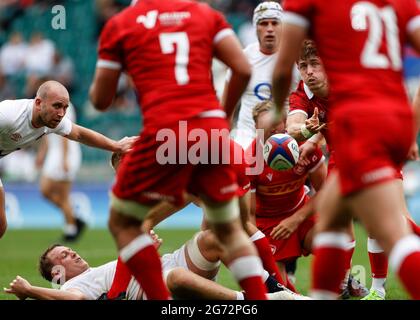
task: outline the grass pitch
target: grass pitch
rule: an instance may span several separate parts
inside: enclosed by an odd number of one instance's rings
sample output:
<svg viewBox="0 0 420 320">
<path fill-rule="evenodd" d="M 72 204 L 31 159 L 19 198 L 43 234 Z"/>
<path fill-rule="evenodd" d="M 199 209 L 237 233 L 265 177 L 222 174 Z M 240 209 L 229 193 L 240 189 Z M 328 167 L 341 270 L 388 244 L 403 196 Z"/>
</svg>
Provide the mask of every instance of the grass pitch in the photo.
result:
<svg viewBox="0 0 420 320">
<path fill-rule="evenodd" d="M 37 269 L 38 258 L 48 246 L 59 241 L 61 230 L 8 230 L 4 238 L 0 240 L 0 282 L 1 288 L 8 287 L 10 282 L 18 275 L 22 276 L 34 285 L 49 287 L 49 283 L 41 278 Z M 68 245 L 75 250 L 93 267 L 116 259 L 117 253 L 115 246 L 110 234 L 107 230 L 87 230 L 78 243 Z M 359 279 L 365 278 L 367 286 L 371 284 L 369 263 L 366 245 L 366 235 L 362 228 L 356 224 L 356 237 L 357 243 L 353 259 L 353 274 Z M 164 241 L 160 250 L 161 254 L 173 251 L 179 247 L 194 234 L 196 230 L 162 229 L 155 230 Z M 296 286 L 303 294 L 307 294 L 310 283 L 310 266 L 312 257 L 298 259 L 297 278 Z M 387 299 L 393 299 L 397 300 L 408 299 L 408 295 L 396 279 L 393 273 L 389 273 L 387 284 Z M 218 278 L 218 282 L 232 289 L 238 289 L 237 285 L 228 271 L 223 266 Z M 14 295 L 8 295 L 0 289 L 0 300 L 15 299 Z"/>
</svg>

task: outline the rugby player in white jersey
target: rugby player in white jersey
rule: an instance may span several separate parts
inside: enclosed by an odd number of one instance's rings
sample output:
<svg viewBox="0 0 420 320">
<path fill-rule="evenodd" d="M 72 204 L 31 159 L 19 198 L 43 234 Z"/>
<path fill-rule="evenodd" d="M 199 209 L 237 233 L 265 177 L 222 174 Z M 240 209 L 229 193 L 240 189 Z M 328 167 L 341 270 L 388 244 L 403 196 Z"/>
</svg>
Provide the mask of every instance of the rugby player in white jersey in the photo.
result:
<svg viewBox="0 0 420 320">
<path fill-rule="evenodd" d="M 105 293 L 110 290 L 116 272 L 117 260 L 112 261 L 97 267 L 92 267 L 72 249 L 61 245 L 57 244 L 49 247 L 41 256 L 39 262 L 39 271 L 44 278 L 53 284 L 53 288 L 47 288 L 31 285 L 24 277 L 17 276 L 4 291 L 9 294 L 13 294 L 18 298 L 23 300 L 29 298 L 43 300 L 107 300 Z M 164 254 L 161 259 L 165 282 L 174 297 L 182 299 L 238 300 L 242 300 L 246 298 L 242 292 L 227 288 L 214 281 L 218 273 L 222 251 L 218 241 L 212 232 L 208 230 L 199 232 L 178 249 L 171 253 Z M 142 289 L 134 277 L 130 277 L 127 282 L 126 290 L 113 300 L 127 299 L 132 300 L 142 300 L 147 299 Z M 269 300 L 305 300 L 309 299 L 285 289 L 280 291 L 266 294 Z M 150 235 L 154 241 L 155 247 L 159 248 L 162 241 L 152 230 Z M 269 277 L 266 271 L 264 277 Z"/>
<path fill-rule="evenodd" d="M 56 81 L 47 81 L 40 86 L 34 99 L 7 100 L 0 102 L 0 158 L 1 158 L 15 151 L 29 146 L 35 143 L 45 135 L 53 133 L 58 134 L 72 140 L 94 147 L 107 150 L 113 152 L 120 152 L 124 153 L 130 150 L 133 143 L 137 137 L 126 137 L 118 141 L 110 139 L 99 133 L 75 124 L 65 116 L 70 102 L 69 94 L 66 88 L 60 83 Z M 7 228 L 7 223 L 5 211 L 4 188 L 0 183 L 0 237 L 4 234 Z"/>
<path fill-rule="evenodd" d="M 252 111 L 255 105 L 265 100 L 271 99 L 272 95 L 271 91 L 272 85 L 272 73 L 277 57 L 277 52 L 281 27 L 282 12 L 283 10 L 279 3 L 272 1 L 261 2 L 255 9 L 253 16 L 253 23 L 256 29 L 258 42 L 253 43 L 249 45 L 243 50 L 252 68 L 252 75 L 247 87 L 240 101 L 239 113 L 236 127 L 232 134 L 234 141 L 241 145 L 244 150 L 246 150 L 255 137 L 255 123 L 252 116 Z M 227 73 L 224 93 L 222 97 L 222 103 L 228 111 L 234 108 L 231 101 L 226 101 L 226 94 L 231 76 L 230 69 Z M 291 91 L 295 90 L 300 78 L 298 70 L 295 69 L 293 84 L 291 87 Z"/>
</svg>

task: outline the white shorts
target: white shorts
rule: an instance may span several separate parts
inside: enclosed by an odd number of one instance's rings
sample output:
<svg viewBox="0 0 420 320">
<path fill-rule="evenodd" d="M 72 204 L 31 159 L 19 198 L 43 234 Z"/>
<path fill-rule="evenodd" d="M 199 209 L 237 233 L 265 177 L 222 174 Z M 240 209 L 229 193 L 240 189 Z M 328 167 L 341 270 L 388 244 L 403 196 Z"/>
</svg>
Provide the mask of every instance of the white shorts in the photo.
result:
<svg viewBox="0 0 420 320">
<path fill-rule="evenodd" d="M 165 283 L 166 283 L 169 272 L 176 268 L 180 267 L 189 270 L 186 259 L 185 252 L 185 245 L 183 245 L 183 246 L 172 253 L 166 254 L 164 254 L 161 258 L 163 272 L 163 276 Z"/>
<path fill-rule="evenodd" d="M 56 181 L 73 181 L 76 177 L 76 175 L 81 165 L 81 155 L 80 146 L 77 145 L 76 147 L 69 148 L 68 159 L 68 165 L 69 167 L 67 173 L 63 168 L 63 156 L 61 150 L 53 149 L 48 151 L 42 170 L 42 175 Z"/>
</svg>

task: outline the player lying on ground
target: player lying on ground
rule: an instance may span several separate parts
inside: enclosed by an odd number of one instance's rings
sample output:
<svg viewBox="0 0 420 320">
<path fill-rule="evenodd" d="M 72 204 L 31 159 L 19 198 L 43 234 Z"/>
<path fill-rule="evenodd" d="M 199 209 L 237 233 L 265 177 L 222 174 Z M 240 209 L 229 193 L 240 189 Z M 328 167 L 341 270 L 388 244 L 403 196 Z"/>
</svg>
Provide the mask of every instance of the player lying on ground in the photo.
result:
<svg viewBox="0 0 420 320">
<path fill-rule="evenodd" d="M 239 199 L 241 220 L 245 230 L 256 247 L 263 263 L 264 269 L 282 285 L 286 286 L 293 291 L 296 291 L 292 284 L 289 283 L 281 277 L 278 268 L 271 252 L 268 240 L 262 232 L 258 230 L 255 224 L 255 219 L 251 220 L 249 215 L 250 211 L 250 205 L 249 180 L 245 173 L 246 167 L 244 158 L 242 162 L 233 165 L 235 171 L 238 176 L 238 182 L 240 191 L 240 195 Z M 142 228 L 144 232 L 148 232 L 159 223 L 174 213 L 182 209 L 182 207 L 177 207 L 168 202 L 162 202 L 160 205 L 153 208 L 144 220 Z M 108 293 L 108 297 L 112 299 L 118 296 L 120 292 L 125 290 L 126 285 L 124 279 L 128 277 L 125 274 L 129 271 L 120 259 L 118 261 L 116 274 L 112 288 Z M 231 158 L 232 160 L 236 151 L 243 157 L 243 151 L 239 145 L 231 140 Z M 111 165 L 116 171 L 121 160 L 121 155 L 114 153 L 111 159 Z M 192 195 L 188 195 L 187 203 L 193 202 L 199 206 L 201 206 L 199 199 Z M 269 292 L 276 290 L 276 285 L 271 281 L 270 287 L 266 281 Z M 202 228 L 203 230 L 208 228 L 207 222 L 203 221 Z M 219 243 L 220 253 L 222 250 Z"/>
<path fill-rule="evenodd" d="M 39 267 L 42 276 L 53 284 L 62 284 L 58 289 L 34 286 L 18 275 L 10 284 L 10 288 L 5 288 L 5 292 L 16 295 L 20 300 L 29 298 L 45 300 L 92 300 L 103 299 L 105 293 L 109 291 L 116 271 L 117 261 L 113 261 L 96 267 L 92 267 L 72 249 L 59 245 L 53 245 L 46 250 L 40 258 Z M 209 231 L 201 231 L 188 241 L 180 248 L 171 253 L 163 255 L 161 259 L 165 282 L 174 297 L 182 299 L 244 300 L 243 292 L 232 290 L 212 281 L 216 278 L 220 264 L 220 252 L 215 244 L 217 241 L 214 235 Z M 126 279 L 126 290 L 119 295 L 118 299 L 139 300 L 147 299 L 142 289 L 133 276 Z M 274 293 L 267 294 L 268 299 L 279 300 L 302 300 L 306 298 L 286 290 L 281 290 Z M 155 234 L 150 233 L 157 248 L 161 245 L 162 240 Z M 264 278 L 268 278 L 267 272 Z"/>
</svg>

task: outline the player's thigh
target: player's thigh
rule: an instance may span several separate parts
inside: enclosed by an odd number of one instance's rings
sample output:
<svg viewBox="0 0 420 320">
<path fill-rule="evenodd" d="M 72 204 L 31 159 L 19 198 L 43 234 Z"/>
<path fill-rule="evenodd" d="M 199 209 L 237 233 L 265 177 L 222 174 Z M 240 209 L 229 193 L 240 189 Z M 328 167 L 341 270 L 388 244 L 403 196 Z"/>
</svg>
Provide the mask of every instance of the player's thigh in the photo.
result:
<svg viewBox="0 0 420 320">
<path fill-rule="evenodd" d="M 367 110 L 363 112 L 356 110 L 354 114 L 349 115 L 341 110 L 335 113 L 334 121 L 331 127 L 333 147 L 335 151 L 336 166 L 340 174 L 340 184 L 342 196 L 347 196 L 376 184 L 381 183 L 400 177 L 401 166 L 406 159 L 410 147 L 414 140 L 412 115 L 409 109 L 396 110 L 395 107 L 386 113 L 379 113 Z"/>
<path fill-rule="evenodd" d="M 399 179 L 394 179 L 381 184 L 377 184 L 365 189 L 346 199 L 351 209 L 362 222 L 365 226 L 369 234 L 378 241 L 385 251 L 389 253 L 395 243 L 404 236 L 408 234 L 409 230 L 404 215 L 404 210 L 405 204 L 400 194 L 401 190 Z"/>
<path fill-rule="evenodd" d="M 316 204 L 316 211 L 318 214 L 318 218 L 315 227 L 317 232 L 321 232 L 334 229 L 340 231 L 345 231 L 348 226 L 351 222 L 351 214 L 348 208 L 342 198 L 340 190 L 340 186 L 337 172 L 333 171 L 328 177 L 324 185 L 317 195 Z"/>
</svg>

